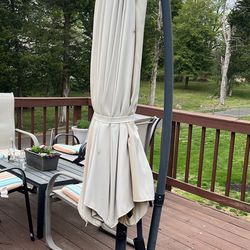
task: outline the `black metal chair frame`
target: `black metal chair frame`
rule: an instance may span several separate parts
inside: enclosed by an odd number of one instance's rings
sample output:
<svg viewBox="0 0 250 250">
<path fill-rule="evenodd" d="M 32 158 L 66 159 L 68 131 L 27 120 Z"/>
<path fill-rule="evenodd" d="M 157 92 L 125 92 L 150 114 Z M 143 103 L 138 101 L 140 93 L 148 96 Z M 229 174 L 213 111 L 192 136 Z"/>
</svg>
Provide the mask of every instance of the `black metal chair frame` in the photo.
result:
<svg viewBox="0 0 250 250">
<path fill-rule="evenodd" d="M 26 209 L 28 219 L 28 223 L 30 235 L 30 238 L 33 242 L 35 239 L 33 227 L 31 212 L 29 197 L 28 193 L 28 189 L 26 180 L 26 176 L 23 170 L 22 169 L 13 167 L 13 168 L 8 169 L 4 169 L 0 171 L 0 173 L 6 172 L 6 171 L 11 173 L 12 174 L 17 175 L 15 171 L 13 170 L 16 170 L 20 172 L 21 173 L 18 177 L 23 180 L 23 185 L 19 187 L 9 190 L 8 193 L 12 193 L 16 191 L 20 192 L 20 193 L 24 194 L 25 197 Z"/>
<path fill-rule="evenodd" d="M 85 144 L 82 144 L 79 150 L 79 152 L 77 158 L 74 160 L 72 162 L 81 166 L 83 165 L 79 163 L 84 160 L 86 148 L 86 144 L 88 143 L 83 143 Z M 72 137 L 76 142 L 76 144 L 80 144 L 80 141 L 79 140 L 75 135 L 67 133 L 62 133 L 58 134 L 54 137 L 52 141 L 52 145 L 50 146 L 52 146 L 57 143 L 57 141 L 59 138 L 64 136 L 65 137 Z M 58 152 L 60 153 L 59 150 Z"/>
</svg>

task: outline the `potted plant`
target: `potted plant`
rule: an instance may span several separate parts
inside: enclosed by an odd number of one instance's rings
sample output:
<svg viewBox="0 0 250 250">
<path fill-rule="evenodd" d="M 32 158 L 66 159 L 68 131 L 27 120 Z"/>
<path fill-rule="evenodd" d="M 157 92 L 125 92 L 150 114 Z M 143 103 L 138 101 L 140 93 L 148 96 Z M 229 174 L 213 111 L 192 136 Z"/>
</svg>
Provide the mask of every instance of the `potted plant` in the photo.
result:
<svg viewBox="0 0 250 250">
<path fill-rule="evenodd" d="M 84 120 L 82 119 L 77 121 L 77 125 L 76 126 L 72 126 L 72 130 L 75 137 L 76 136 L 78 138 L 80 143 L 83 144 L 85 143 L 87 135 L 89 124 L 90 126 L 90 121 Z"/>
<path fill-rule="evenodd" d="M 44 171 L 48 171 L 57 169 L 58 162 L 60 155 L 61 154 L 53 152 L 51 147 L 48 147 L 43 145 L 41 146 L 34 146 L 31 148 L 29 148 L 25 149 L 26 159 L 27 164 L 39 170 Z"/>
</svg>

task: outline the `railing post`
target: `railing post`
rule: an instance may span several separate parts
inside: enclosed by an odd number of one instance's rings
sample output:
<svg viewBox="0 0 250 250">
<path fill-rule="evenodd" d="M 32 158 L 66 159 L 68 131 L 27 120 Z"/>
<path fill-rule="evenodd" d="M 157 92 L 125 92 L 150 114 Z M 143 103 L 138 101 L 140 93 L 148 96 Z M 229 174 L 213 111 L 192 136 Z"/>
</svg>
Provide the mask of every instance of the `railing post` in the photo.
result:
<svg viewBox="0 0 250 250">
<path fill-rule="evenodd" d="M 73 111 L 73 124 L 75 125 L 77 121 L 81 119 L 81 106 L 74 106 Z"/>
<path fill-rule="evenodd" d="M 171 144 L 169 158 L 169 165 L 168 170 L 167 177 L 172 177 L 173 175 L 173 159 L 174 155 L 175 141 L 175 134 L 176 124 L 173 120 L 172 122 L 172 127 L 171 140 Z M 168 184 L 166 186 L 166 190 L 171 191 L 172 187 Z"/>
<path fill-rule="evenodd" d="M 94 113 L 93 107 L 90 105 L 88 105 L 88 119 L 90 122 Z"/>
<path fill-rule="evenodd" d="M 34 133 L 34 123 L 35 117 L 34 112 L 35 114 L 35 108 L 33 107 L 31 107 L 31 126 L 30 131 L 33 135 Z M 30 142 L 30 146 L 33 146 L 33 141 L 31 138 Z"/>
<path fill-rule="evenodd" d="M 17 128 L 22 129 L 22 108 L 16 108 L 17 116 Z M 18 133 L 18 149 L 21 149 L 21 133 Z"/>
</svg>

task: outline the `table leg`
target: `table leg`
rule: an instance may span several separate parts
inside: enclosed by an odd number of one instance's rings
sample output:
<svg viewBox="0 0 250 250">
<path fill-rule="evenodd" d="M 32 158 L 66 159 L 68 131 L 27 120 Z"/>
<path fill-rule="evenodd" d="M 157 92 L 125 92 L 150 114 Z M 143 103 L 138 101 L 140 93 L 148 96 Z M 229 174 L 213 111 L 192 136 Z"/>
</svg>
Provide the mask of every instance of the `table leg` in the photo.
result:
<svg viewBox="0 0 250 250">
<path fill-rule="evenodd" d="M 38 199 L 37 216 L 37 236 L 39 239 L 43 238 L 44 221 L 45 203 L 45 196 L 46 186 L 41 186 L 39 187 L 38 188 Z"/>
</svg>

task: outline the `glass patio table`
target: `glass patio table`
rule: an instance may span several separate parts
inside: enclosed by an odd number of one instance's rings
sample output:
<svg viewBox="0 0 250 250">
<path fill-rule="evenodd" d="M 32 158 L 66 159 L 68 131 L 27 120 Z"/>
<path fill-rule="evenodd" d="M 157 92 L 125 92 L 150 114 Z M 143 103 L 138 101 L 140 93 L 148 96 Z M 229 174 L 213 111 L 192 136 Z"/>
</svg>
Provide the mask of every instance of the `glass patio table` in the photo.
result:
<svg viewBox="0 0 250 250">
<path fill-rule="evenodd" d="M 78 176 L 83 176 L 83 168 L 75 164 L 65 160 L 61 159 L 59 161 L 57 170 L 49 171 L 41 171 L 26 165 L 26 169 L 24 171 L 26 175 L 27 182 L 37 188 L 37 195 L 38 193 L 37 202 L 38 202 L 37 207 L 37 236 L 39 239 L 43 238 L 44 221 L 45 203 L 45 192 L 49 181 L 54 174 L 63 171 L 69 172 L 74 174 Z M 77 183 L 77 181 L 71 178 L 64 176 L 59 176 L 55 182 L 55 186 L 59 186 L 68 184 Z M 5 168 L 20 167 L 19 162 L 10 162 L 6 159 L 0 159 L 0 168 Z M 20 172 L 12 170 L 17 176 L 21 176 Z"/>
</svg>

